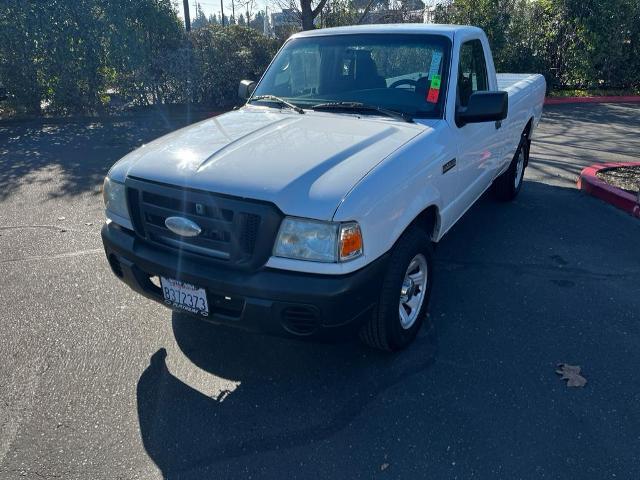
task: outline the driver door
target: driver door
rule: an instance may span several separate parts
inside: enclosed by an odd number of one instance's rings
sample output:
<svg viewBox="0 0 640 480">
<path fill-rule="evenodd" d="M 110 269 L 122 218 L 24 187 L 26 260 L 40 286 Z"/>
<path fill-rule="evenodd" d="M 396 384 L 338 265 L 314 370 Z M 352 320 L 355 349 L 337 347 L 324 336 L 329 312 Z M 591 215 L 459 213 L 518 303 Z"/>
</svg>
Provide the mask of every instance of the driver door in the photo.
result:
<svg viewBox="0 0 640 480">
<path fill-rule="evenodd" d="M 457 137 L 458 153 L 458 174 L 461 187 L 461 194 L 459 200 L 461 207 L 460 215 L 485 191 L 492 182 L 496 163 L 499 159 L 500 139 L 500 122 L 469 123 L 463 126 L 451 125 Z M 457 76 L 456 110 L 466 108 L 471 95 L 476 92 L 491 90 L 490 86 L 484 47 L 480 39 L 473 39 L 463 43 L 460 48 L 460 55 Z"/>
</svg>

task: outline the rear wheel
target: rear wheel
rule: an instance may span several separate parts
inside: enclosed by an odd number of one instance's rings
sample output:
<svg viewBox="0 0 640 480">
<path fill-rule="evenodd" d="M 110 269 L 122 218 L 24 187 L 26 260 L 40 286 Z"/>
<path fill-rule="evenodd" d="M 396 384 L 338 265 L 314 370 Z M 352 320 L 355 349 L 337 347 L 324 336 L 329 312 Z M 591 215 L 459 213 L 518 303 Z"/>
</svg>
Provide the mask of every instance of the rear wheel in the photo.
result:
<svg viewBox="0 0 640 480">
<path fill-rule="evenodd" d="M 390 351 L 400 350 L 412 342 L 425 320 L 433 279 L 431 239 L 423 229 L 411 226 L 398 241 L 392 251 L 388 269 L 385 275 L 378 305 L 369 321 L 363 327 L 360 333 L 361 341 L 374 348 Z"/>
<path fill-rule="evenodd" d="M 494 181 L 493 192 L 496 198 L 501 201 L 511 201 L 517 196 L 522 186 L 525 168 L 528 164 L 530 147 L 529 130 L 528 127 L 523 133 L 516 152 L 508 169 Z"/>
</svg>

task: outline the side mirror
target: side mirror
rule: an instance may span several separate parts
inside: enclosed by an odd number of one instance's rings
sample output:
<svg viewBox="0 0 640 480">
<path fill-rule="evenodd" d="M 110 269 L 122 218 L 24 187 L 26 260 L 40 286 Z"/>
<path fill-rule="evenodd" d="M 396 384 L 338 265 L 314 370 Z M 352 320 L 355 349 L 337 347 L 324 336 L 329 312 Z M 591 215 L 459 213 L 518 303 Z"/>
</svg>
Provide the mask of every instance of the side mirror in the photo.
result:
<svg viewBox="0 0 640 480">
<path fill-rule="evenodd" d="M 495 92 L 483 91 L 474 93 L 470 96 L 467 108 L 459 107 L 456 112 L 455 119 L 458 128 L 470 123 L 477 123 L 502 120 L 506 118 L 508 113 L 508 96 L 507 92 L 501 91 Z"/>
<path fill-rule="evenodd" d="M 238 92 L 239 99 L 246 100 L 250 97 L 254 90 L 256 86 L 256 82 L 251 80 L 241 80 L 239 85 Z"/>
</svg>

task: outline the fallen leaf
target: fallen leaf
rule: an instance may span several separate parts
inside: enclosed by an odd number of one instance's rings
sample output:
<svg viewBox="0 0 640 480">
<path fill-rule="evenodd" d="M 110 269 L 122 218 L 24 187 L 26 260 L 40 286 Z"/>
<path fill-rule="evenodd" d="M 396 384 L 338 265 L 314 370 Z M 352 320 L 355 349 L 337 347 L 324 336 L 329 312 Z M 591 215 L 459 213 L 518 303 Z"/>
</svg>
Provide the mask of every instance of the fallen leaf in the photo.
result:
<svg viewBox="0 0 640 480">
<path fill-rule="evenodd" d="M 384 463 L 380 466 L 380 470 L 383 471 L 385 470 L 390 466 L 389 463 Z"/>
<path fill-rule="evenodd" d="M 584 377 L 580 375 L 581 370 L 581 366 L 575 366 L 567 364 L 562 363 L 557 365 L 556 373 L 560 375 L 562 380 L 567 380 L 567 387 L 582 387 L 586 385 L 587 381 Z"/>
</svg>

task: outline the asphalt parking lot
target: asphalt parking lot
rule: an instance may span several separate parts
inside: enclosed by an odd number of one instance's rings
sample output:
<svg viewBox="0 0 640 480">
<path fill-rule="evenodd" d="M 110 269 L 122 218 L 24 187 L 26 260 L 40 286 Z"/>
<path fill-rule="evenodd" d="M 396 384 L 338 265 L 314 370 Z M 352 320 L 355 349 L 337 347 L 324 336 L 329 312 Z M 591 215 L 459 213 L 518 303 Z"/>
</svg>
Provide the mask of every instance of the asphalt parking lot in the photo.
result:
<svg viewBox="0 0 640 480">
<path fill-rule="evenodd" d="M 434 328 L 423 331 L 407 352 L 384 356 L 354 343 L 312 344 L 229 331 L 178 316 L 130 291 L 111 274 L 101 248 L 102 202 L 98 187 L 112 162 L 142 143 L 193 120 L 186 116 L 110 121 L 0 123 L 0 478 L 141 478 L 339 478 L 530 479 L 640 478 L 640 222 L 574 188 L 581 167 L 600 161 L 637 161 L 640 150 L 640 104 L 552 106 L 546 109 L 520 196 L 509 205 L 482 198 L 445 238 L 436 251 L 437 270 L 430 312 Z M 560 361 L 581 366 L 588 385 L 569 390 L 554 371 Z"/>
</svg>

